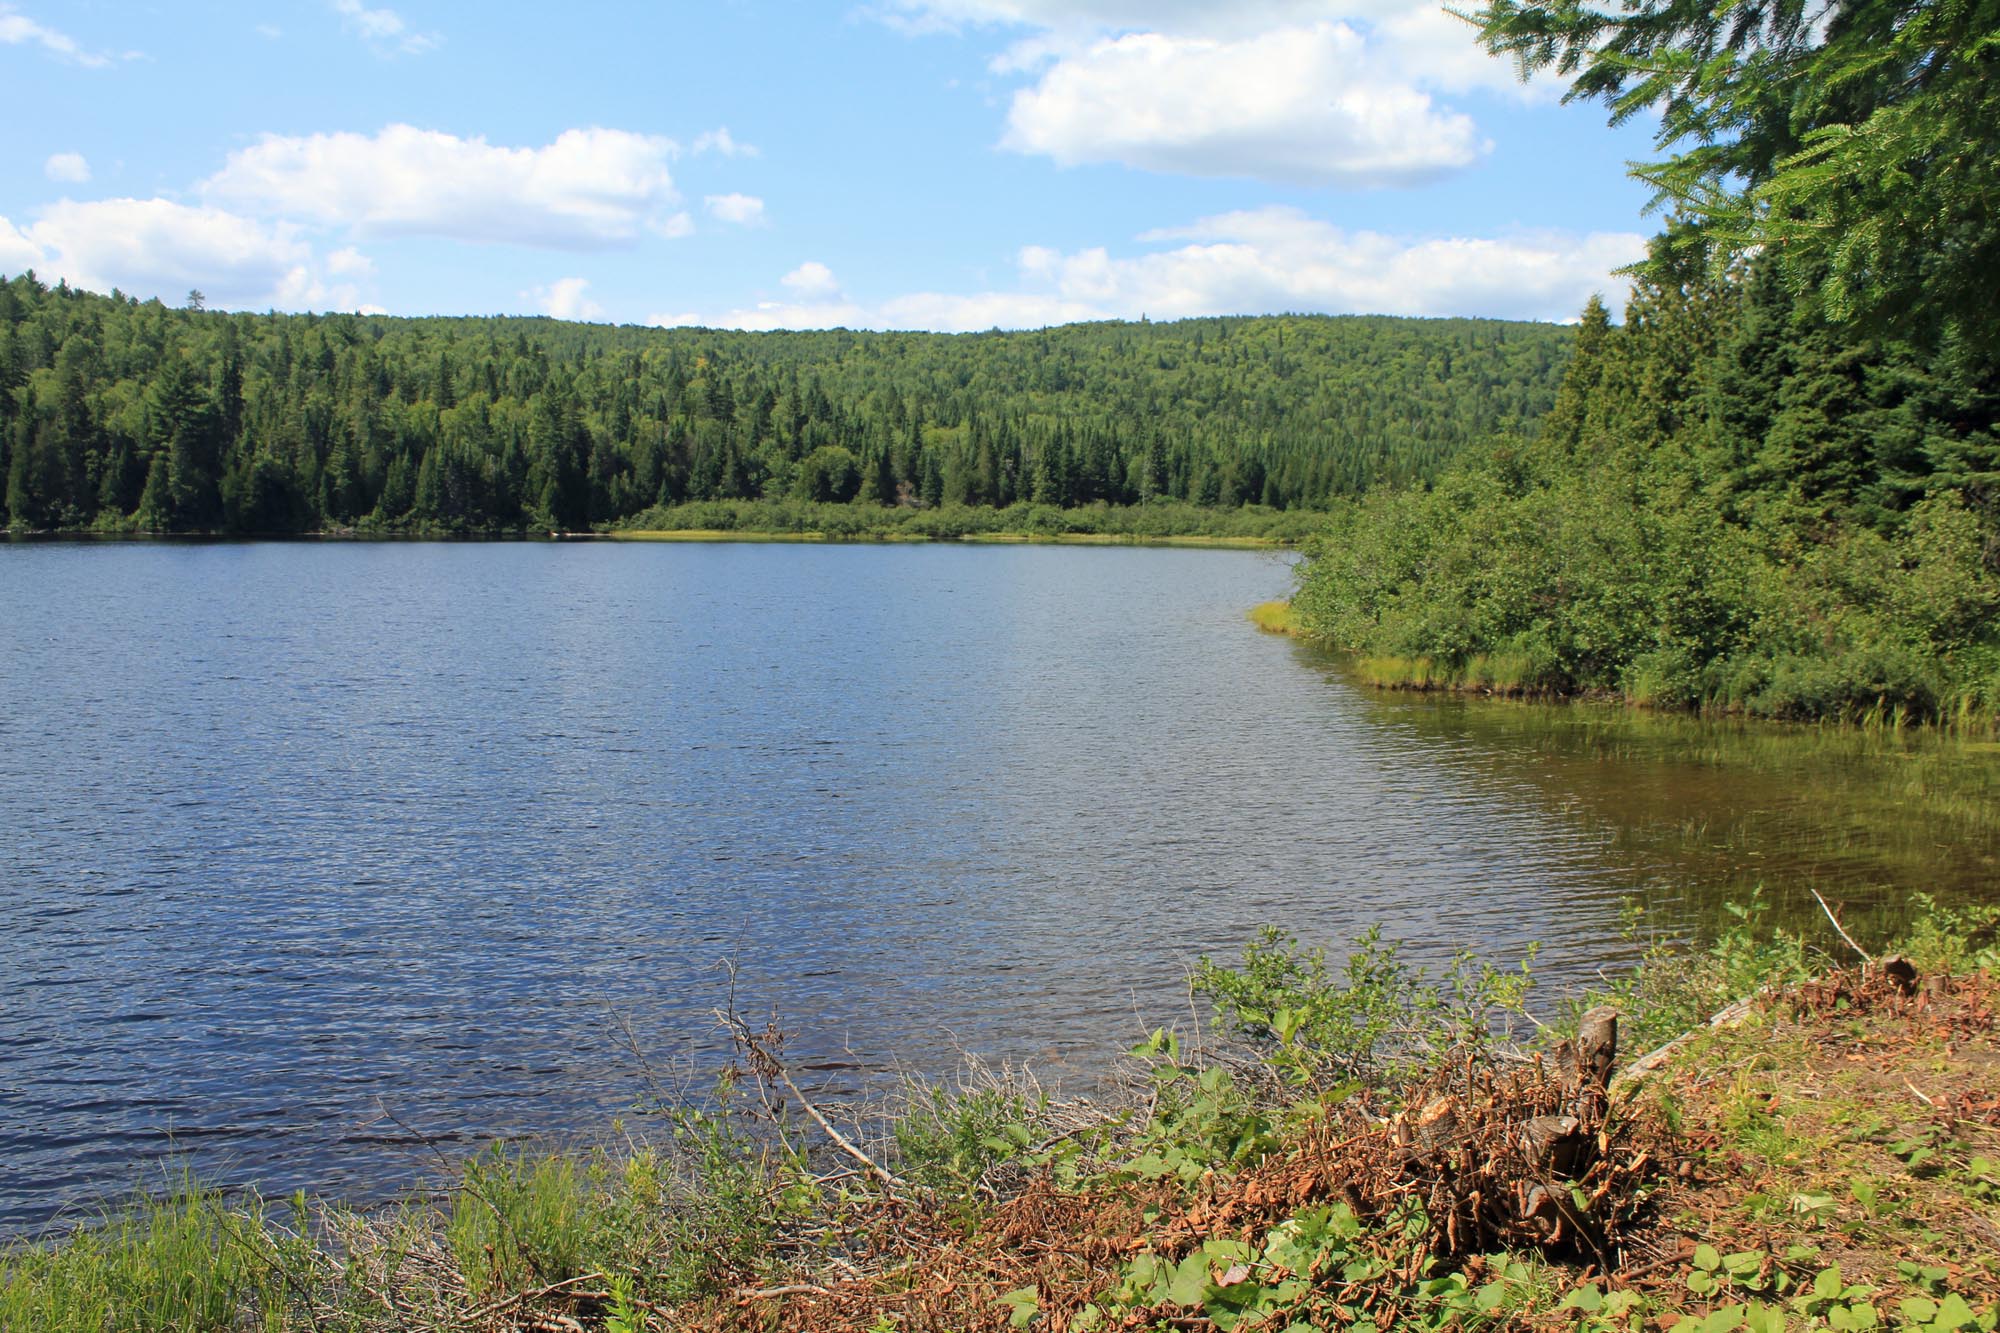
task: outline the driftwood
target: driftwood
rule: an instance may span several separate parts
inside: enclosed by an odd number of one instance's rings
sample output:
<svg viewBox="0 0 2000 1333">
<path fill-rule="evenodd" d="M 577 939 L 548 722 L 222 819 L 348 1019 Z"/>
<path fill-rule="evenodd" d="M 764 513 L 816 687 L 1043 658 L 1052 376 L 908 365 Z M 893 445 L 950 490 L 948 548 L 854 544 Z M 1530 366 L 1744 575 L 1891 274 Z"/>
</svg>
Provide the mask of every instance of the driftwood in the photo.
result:
<svg viewBox="0 0 2000 1333">
<path fill-rule="evenodd" d="M 1632 1085 L 1665 1064 L 1675 1053 L 1703 1032 L 1737 1025 L 1750 1015 L 1755 1004 L 1767 991 L 1762 990 L 1722 1008 L 1701 1026 L 1684 1032 L 1626 1066 L 1613 1081 L 1615 1085 Z"/>
</svg>

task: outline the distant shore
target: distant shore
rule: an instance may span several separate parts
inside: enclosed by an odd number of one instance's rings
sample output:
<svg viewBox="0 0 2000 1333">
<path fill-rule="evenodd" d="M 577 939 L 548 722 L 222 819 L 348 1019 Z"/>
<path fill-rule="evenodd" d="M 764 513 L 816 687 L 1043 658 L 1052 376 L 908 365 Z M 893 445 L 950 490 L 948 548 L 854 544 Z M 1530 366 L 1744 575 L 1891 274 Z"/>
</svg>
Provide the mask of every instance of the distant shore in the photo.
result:
<svg viewBox="0 0 2000 1333">
<path fill-rule="evenodd" d="M 1147 535 L 1116 533 L 981 532 L 950 536 L 900 532 L 860 534 L 832 534 L 820 532 L 727 530 L 723 529 L 678 529 L 670 530 L 631 530 L 586 534 L 564 534 L 565 538 L 598 538 L 627 541 L 708 543 L 755 542 L 846 544 L 907 543 L 1104 545 L 1241 549 L 1285 549 L 1295 544 L 1289 540 L 1269 537 L 1217 535 Z"/>
</svg>

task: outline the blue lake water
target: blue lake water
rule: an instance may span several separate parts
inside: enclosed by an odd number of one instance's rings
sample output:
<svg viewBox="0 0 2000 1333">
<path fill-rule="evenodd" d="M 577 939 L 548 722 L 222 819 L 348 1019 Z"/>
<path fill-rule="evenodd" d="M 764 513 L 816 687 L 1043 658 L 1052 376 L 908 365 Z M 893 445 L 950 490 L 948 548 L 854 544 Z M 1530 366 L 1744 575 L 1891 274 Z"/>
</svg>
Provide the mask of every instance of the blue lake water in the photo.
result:
<svg viewBox="0 0 2000 1333">
<path fill-rule="evenodd" d="M 1379 921 L 1430 960 L 1467 945 L 1504 958 L 1541 939 L 1544 974 L 1571 979 L 1621 955 L 1619 901 L 1646 894 L 1668 926 L 1692 921 L 1744 867 L 1783 884 L 1827 884 L 1878 903 L 1909 886 L 1975 893 L 1992 881 L 1996 843 L 1980 818 L 1930 829 L 1905 797 L 1896 807 L 1922 857 L 1852 833 L 1853 809 L 1914 763 L 1990 804 L 1991 755 L 1882 755 L 1586 714 L 1384 696 L 1351 687 L 1330 658 L 1248 627 L 1245 608 L 1288 591 L 1286 558 L 1244 551 L 1054 547 L 337 543 L 0 545 L 0 1230 L 41 1226 L 62 1209 L 150 1180 L 175 1157 L 220 1180 L 374 1198 L 432 1166 L 420 1138 L 457 1150 L 497 1137 L 593 1131 L 643 1093 L 627 1027 L 658 1069 L 715 1065 L 726 958 L 737 962 L 739 1006 L 778 1012 L 819 1080 L 859 1088 L 893 1067 L 938 1073 L 969 1051 L 1084 1080 L 1150 1026 L 1188 1018 L 1184 968 L 1201 951 L 1232 953 L 1267 920 L 1334 944 Z"/>
</svg>

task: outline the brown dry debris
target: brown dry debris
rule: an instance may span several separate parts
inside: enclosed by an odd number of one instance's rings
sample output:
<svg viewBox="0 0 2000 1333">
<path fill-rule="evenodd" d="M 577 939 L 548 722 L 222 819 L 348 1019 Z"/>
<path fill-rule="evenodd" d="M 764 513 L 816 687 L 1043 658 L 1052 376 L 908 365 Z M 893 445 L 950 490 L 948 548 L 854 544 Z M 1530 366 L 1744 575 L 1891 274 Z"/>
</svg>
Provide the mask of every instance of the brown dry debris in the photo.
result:
<svg viewBox="0 0 2000 1333">
<path fill-rule="evenodd" d="M 1673 1104 L 1684 1125 L 1680 1146 L 1686 1157 L 1635 1244 L 1668 1253 L 1704 1242 L 1722 1251 L 1755 1251 L 1779 1257 L 1796 1245 L 1813 1253 L 1800 1272 L 1838 1262 L 1845 1281 L 1868 1283 L 1887 1296 L 1924 1295 L 1899 1264 L 1945 1273 L 1954 1290 L 2000 1292 L 2000 1202 L 1982 1194 L 1964 1168 L 1974 1154 L 2000 1155 L 2000 1028 L 1994 1013 L 2000 989 L 1991 975 L 1911 977 L 1876 966 L 1833 973 L 1762 1002 L 1763 1024 L 1713 1037 L 1684 1056 L 1647 1096 Z M 1682 1272 L 1665 1265 L 1625 1274 L 1621 1284 L 1686 1303 Z"/>
<path fill-rule="evenodd" d="M 1601 1086 L 1601 1051 L 1518 1059 L 1463 1053 L 1405 1092 L 1392 1115 L 1366 1096 L 1336 1105 L 1256 1165 L 1232 1174 L 1209 1172 L 1192 1184 L 1114 1176 L 1086 1188 L 1064 1189 L 1047 1172 L 1027 1178 L 978 1225 L 967 1226 L 945 1201 L 916 1192 L 862 1204 L 838 1239 L 839 1271 L 805 1259 L 794 1276 L 690 1310 L 661 1311 L 659 1327 L 726 1333 L 838 1333 L 882 1327 L 905 1333 L 1002 1333 L 1010 1327 L 1005 1292 L 1033 1288 L 1041 1327 L 1059 1329 L 1118 1283 L 1123 1267 L 1142 1251 L 1176 1261 L 1212 1238 L 1259 1242 L 1275 1225 L 1313 1204 L 1343 1201 L 1366 1223 L 1424 1218 L 1415 1242 L 1384 1224 L 1373 1243 L 1396 1270 L 1373 1291 L 1341 1291 L 1387 1326 L 1402 1308 L 1400 1291 L 1435 1262 L 1483 1281 L 1491 1252 L 1537 1253 L 1572 1265 L 1572 1277 L 1648 1293 L 1658 1309 L 1701 1311 L 1686 1282 L 1696 1243 L 1760 1252 L 1772 1269 L 1803 1239 L 1816 1256 L 1801 1271 L 1827 1261 L 1893 1295 L 1897 1261 L 1931 1264 L 1968 1290 L 2000 1289 L 2000 1209 L 1951 1197 L 1951 1183 L 1908 1168 L 1888 1147 L 1901 1136 L 1956 1136 L 2000 1153 L 2000 1054 L 1992 977 L 1905 979 L 1875 969 L 1834 974 L 1759 1003 L 1745 1028 L 1707 1033 L 1651 1077 Z M 1178 1307 L 1124 1311 L 1104 1328 L 1212 1328 L 1197 1312 Z M 1846 1189 L 1855 1172 L 1880 1174 L 1885 1203 L 1869 1218 Z M 1833 1217 L 1801 1217 L 1796 1199 L 1835 1195 Z M 1573 1311 L 1528 1320 L 1573 1327 Z"/>
<path fill-rule="evenodd" d="M 1447 1064 L 1413 1092 L 1407 1112 L 1383 1117 L 1363 1098 L 1335 1108 L 1282 1150 L 1238 1175 L 1207 1174 L 1186 1191 L 1167 1183 L 1125 1181 L 1070 1193 L 1041 1174 L 970 1236 L 931 1212 L 909 1211 L 878 1240 L 879 1258 L 900 1260 L 872 1276 L 747 1293 L 710 1312 L 698 1327 L 715 1330 L 853 1330 L 883 1323 L 911 1333 L 997 1333 L 1010 1325 L 1003 1293 L 1032 1286 L 1047 1327 L 1063 1328 L 1077 1311 L 1117 1282 L 1121 1265 L 1143 1250 L 1175 1260 L 1213 1237 L 1258 1241 L 1275 1225 L 1312 1203 L 1344 1200 L 1363 1221 L 1387 1222 L 1419 1204 L 1429 1227 L 1413 1245 L 1405 1236 L 1380 1242 L 1406 1283 L 1435 1259 L 1459 1263 L 1498 1248 L 1532 1249 L 1611 1266 L 1662 1162 L 1671 1159 L 1663 1127 L 1651 1115 L 1609 1114 L 1604 1094 L 1541 1058 L 1502 1064 L 1470 1054 Z M 1137 1311 L 1125 1326 L 1142 1328 L 1169 1311 Z M 1385 1288 L 1383 1312 L 1392 1311 L 1394 1294 Z"/>
</svg>

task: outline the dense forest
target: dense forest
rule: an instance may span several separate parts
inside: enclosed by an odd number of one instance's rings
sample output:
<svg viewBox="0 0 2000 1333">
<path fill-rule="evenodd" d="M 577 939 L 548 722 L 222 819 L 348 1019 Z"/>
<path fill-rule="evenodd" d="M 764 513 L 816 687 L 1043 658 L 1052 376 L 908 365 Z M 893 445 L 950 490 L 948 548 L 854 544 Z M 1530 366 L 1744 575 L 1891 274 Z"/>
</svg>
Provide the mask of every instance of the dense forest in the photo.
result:
<svg viewBox="0 0 2000 1333">
<path fill-rule="evenodd" d="M 0 459 L 6 522 L 15 529 L 280 533 L 348 528 L 427 531 L 588 530 L 703 501 L 872 506 L 898 512 L 1025 505 L 1312 509 L 1380 482 L 1420 481 L 1496 430 L 1525 431 L 1551 405 L 1572 338 L 1553 326 L 1480 320 L 1284 317 L 1094 324 L 1018 333 L 740 333 L 585 325 L 530 318 L 442 318 L 229 314 L 46 286 L 27 274 L 0 284 Z"/>
<path fill-rule="evenodd" d="M 1572 76 L 1572 96 L 1604 98 L 1618 117 L 1660 103 L 1665 162 L 1641 169 L 1673 213 L 1639 273 L 1620 327 L 1595 303 L 1584 313 L 1562 391 L 1537 436 L 1471 453 L 1429 486 L 1375 494 L 1341 507 L 1306 565 L 1295 609 L 1306 631 L 1355 651 L 1378 680 L 1557 693 L 1608 691 L 1642 702 L 1798 717 L 1991 715 L 2000 699 L 2000 325 L 1990 305 L 1999 268 L 2000 66 L 1993 5 L 1957 9 L 1923 3 L 1838 8 L 1818 27 L 1795 4 L 1752 5 L 1728 20 L 1661 0 L 1616 18 L 1560 6 L 1498 0 L 1482 15 L 1489 47 Z"/>
</svg>

